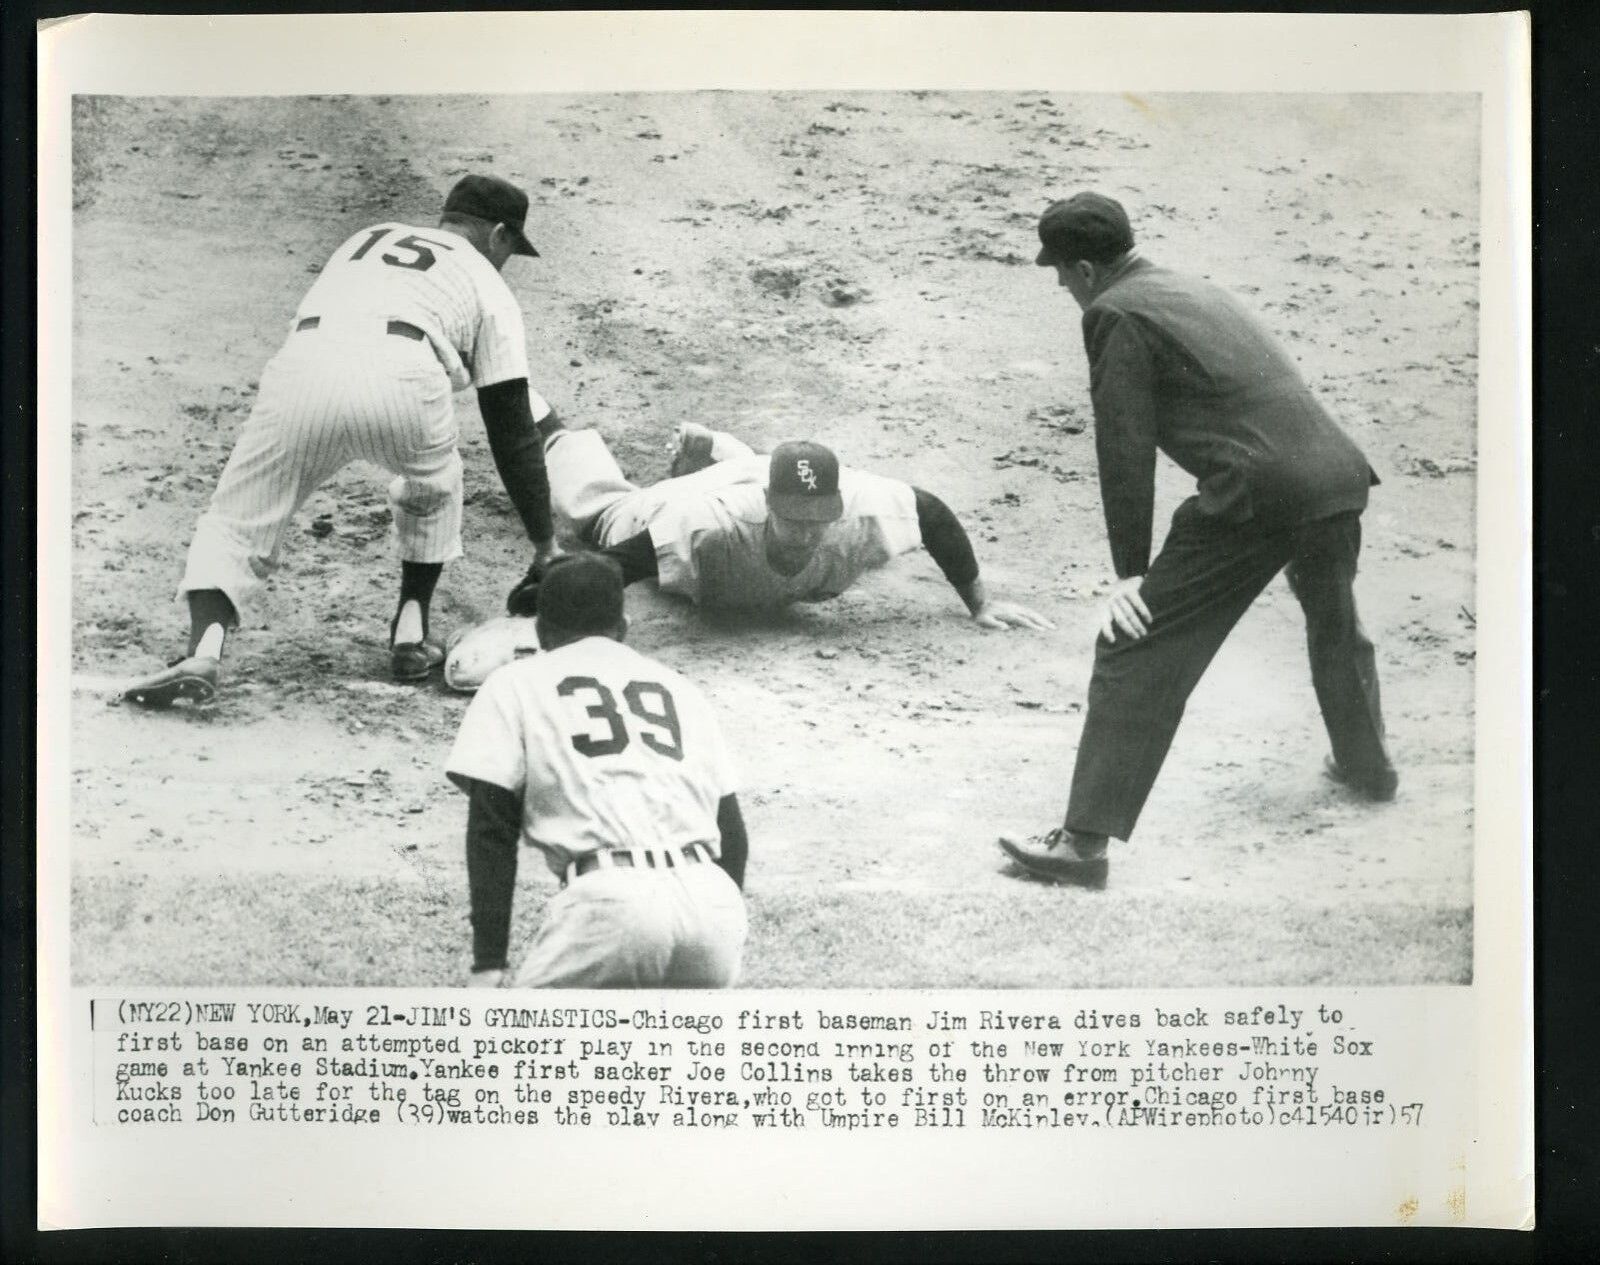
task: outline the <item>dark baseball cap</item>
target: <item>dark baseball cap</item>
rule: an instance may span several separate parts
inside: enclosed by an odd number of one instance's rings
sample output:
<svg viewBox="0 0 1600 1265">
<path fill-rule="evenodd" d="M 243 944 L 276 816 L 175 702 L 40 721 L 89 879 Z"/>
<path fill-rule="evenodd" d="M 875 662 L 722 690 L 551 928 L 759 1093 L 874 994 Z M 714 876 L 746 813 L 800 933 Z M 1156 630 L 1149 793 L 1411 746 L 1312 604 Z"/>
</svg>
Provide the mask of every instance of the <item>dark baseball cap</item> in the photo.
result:
<svg viewBox="0 0 1600 1265">
<path fill-rule="evenodd" d="M 446 198 L 443 209 L 446 214 L 455 213 L 506 225 L 513 238 L 513 254 L 537 257 L 538 253 L 527 239 L 524 230 L 529 201 L 525 193 L 507 181 L 491 175 L 469 174 L 458 181 Z"/>
<path fill-rule="evenodd" d="M 791 441 L 779 445 L 771 454 L 767 492 L 769 510 L 780 517 L 817 522 L 831 522 L 843 517 L 843 502 L 839 490 L 839 468 L 837 456 L 825 446 L 809 441 Z"/>
<path fill-rule="evenodd" d="M 1132 248 L 1134 241 L 1129 221 L 1123 207 L 1115 200 L 1095 192 L 1082 192 L 1052 203 L 1042 215 L 1037 228 L 1042 247 L 1036 259 L 1039 266 L 1052 266 L 1058 262 L 1085 260 L 1098 263 L 1109 262 Z"/>
<path fill-rule="evenodd" d="M 620 567 L 609 557 L 589 552 L 561 555 L 550 563 L 539 583 L 537 600 L 539 616 L 549 624 L 573 633 L 610 634 L 624 615 L 623 579 Z"/>
</svg>

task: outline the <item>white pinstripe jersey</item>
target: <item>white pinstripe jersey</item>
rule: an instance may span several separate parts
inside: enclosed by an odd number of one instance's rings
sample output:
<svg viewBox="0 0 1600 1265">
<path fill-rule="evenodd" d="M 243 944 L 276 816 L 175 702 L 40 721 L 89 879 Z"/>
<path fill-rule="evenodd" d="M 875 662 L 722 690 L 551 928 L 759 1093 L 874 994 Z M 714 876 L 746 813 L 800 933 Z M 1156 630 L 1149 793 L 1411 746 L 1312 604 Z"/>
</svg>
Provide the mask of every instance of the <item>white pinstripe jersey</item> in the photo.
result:
<svg viewBox="0 0 1600 1265">
<path fill-rule="evenodd" d="M 333 253 L 298 308 L 294 322 L 314 316 L 329 330 L 401 319 L 423 331 L 455 391 L 529 377 L 522 310 L 497 269 L 465 238 L 440 228 L 421 228 L 385 222 L 355 233 Z"/>
</svg>

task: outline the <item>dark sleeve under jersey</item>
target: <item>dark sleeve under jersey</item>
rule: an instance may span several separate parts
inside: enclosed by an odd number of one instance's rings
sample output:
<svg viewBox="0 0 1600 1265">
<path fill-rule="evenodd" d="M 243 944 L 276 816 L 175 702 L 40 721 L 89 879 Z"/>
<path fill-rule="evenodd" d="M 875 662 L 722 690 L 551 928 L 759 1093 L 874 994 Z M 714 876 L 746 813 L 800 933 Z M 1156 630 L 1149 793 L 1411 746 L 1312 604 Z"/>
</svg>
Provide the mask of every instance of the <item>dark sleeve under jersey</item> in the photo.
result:
<svg viewBox="0 0 1600 1265">
<path fill-rule="evenodd" d="M 730 794 L 719 799 L 717 818 L 720 837 L 719 864 L 742 890 L 748 855 L 748 835 L 736 795 Z"/>
<path fill-rule="evenodd" d="M 477 395 L 490 449 L 500 477 L 531 541 L 539 545 L 550 540 L 553 533 L 549 481 L 544 459 L 543 440 L 532 417 L 527 380 L 519 378 L 481 388 Z"/>
<path fill-rule="evenodd" d="M 969 537 L 955 514 L 937 497 L 919 488 L 913 487 L 922 542 L 949 582 L 959 589 L 971 584 L 979 575 L 979 569 Z"/>
<path fill-rule="evenodd" d="M 622 569 L 624 586 L 640 580 L 656 578 L 659 573 L 655 547 L 649 532 L 645 530 L 622 542 L 600 551 L 615 560 Z"/>
<path fill-rule="evenodd" d="M 480 779 L 462 777 L 457 780 L 469 796 L 466 850 L 473 943 L 474 971 L 506 968 L 517 866 L 522 806 L 519 794 Z"/>
</svg>

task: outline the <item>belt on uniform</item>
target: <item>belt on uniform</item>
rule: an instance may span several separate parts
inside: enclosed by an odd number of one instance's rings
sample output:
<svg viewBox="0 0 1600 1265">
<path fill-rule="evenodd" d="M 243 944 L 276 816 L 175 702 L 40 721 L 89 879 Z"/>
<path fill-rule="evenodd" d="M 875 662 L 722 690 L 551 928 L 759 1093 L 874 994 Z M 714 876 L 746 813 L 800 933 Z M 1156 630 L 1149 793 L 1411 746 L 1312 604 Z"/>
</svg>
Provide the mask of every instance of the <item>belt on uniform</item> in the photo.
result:
<svg viewBox="0 0 1600 1265">
<path fill-rule="evenodd" d="M 565 877 L 566 882 L 600 869 L 615 867 L 664 870 L 690 864 L 715 863 L 715 858 L 704 844 L 697 843 L 681 848 L 654 848 L 601 850 L 580 855 L 568 864 Z"/>
<path fill-rule="evenodd" d="M 426 341 L 426 336 L 422 330 L 407 322 L 399 320 L 388 320 L 386 327 L 387 334 L 406 338 L 417 341 Z M 301 319 L 295 326 L 296 332 L 318 329 L 320 325 L 320 317 L 315 316 Z"/>
</svg>

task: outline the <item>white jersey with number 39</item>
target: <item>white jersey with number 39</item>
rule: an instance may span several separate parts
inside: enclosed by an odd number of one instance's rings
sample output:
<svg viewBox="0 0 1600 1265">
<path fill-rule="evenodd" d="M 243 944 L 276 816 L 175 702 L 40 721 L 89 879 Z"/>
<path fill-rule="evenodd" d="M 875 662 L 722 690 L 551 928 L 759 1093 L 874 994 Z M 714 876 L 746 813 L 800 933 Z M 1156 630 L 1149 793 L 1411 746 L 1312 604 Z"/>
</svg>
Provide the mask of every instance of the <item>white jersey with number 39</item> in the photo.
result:
<svg viewBox="0 0 1600 1265">
<path fill-rule="evenodd" d="M 394 320 L 410 323 L 425 334 L 455 391 L 529 377 L 523 315 L 500 272 L 465 238 L 443 229 L 387 223 L 360 230 L 334 252 L 296 311 L 295 324 L 314 316 L 328 332 Z"/>
<path fill-rule="evenodd" d="M 719 853 L 718 803 L 736 790 L 729 755 L 712 710 L 698 688 L 676 672 L 607 637 L 594 636 L 514 662 L 491 673 L 468 708 L 446 767 L 452 777 L 471 777 L 520 794 L 523 803 L 522 842 L 542 849 L 553 872 L 562 874 L 573 857 L 600 849 L 681 848 L 698 842 Z"/>
</svg>

